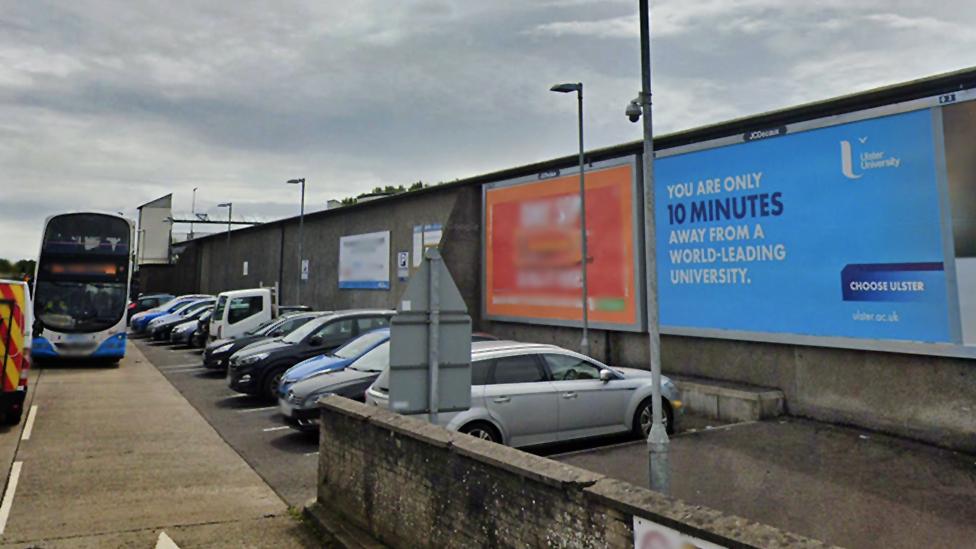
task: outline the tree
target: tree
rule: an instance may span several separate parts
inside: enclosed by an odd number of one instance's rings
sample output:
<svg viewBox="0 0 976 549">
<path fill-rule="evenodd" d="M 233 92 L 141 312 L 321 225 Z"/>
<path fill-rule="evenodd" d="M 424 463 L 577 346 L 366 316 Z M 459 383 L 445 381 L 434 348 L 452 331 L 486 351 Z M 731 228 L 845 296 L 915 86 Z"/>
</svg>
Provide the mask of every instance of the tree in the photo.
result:
<svg viewBox="0 0 976 549">
<path fill-rule="evenodd" d="M 17 261 L 13 266 L 16 273 L 32 275 L 35 271 L 36 261 L 32 260 L 23 259 Z"/>
</svg>

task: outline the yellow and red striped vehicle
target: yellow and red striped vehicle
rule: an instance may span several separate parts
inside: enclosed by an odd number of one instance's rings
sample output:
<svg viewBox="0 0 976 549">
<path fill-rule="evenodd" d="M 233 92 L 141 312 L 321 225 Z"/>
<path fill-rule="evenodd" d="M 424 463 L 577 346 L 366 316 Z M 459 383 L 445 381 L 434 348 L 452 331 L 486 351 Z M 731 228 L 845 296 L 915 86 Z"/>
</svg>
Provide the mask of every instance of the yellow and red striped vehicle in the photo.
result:
<svg viewBox="0 0 976 549">
<path fill-rule="evenodd" d="M 28 372 L 31 362 L 31 348 L 32 316 L 31 294 L 27 283 L 21 281 L 5 280 L 0 279 L 0 365 L 2 365 L 2 387 L 0 387 L 0 411 L 6 424 L 18 424 L 22 416 L 28 381 Z"/>
</svg>

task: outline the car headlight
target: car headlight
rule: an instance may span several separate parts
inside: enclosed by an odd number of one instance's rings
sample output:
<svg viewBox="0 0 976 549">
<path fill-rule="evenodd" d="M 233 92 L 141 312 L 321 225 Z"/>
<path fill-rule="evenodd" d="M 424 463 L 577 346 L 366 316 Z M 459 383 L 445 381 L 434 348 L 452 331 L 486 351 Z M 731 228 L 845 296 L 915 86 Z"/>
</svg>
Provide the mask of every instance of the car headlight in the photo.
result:
<svg viewBox="0 0 976 549">
<path fill-rule="evenodd" d="M 238 365 L 244 366 L 256 363 L 268 357 L 270 353 L 268 352 L 264 352 L 247 356 L 242 358 L 238 360 Z"/>
<path fill-rule="evenodd" d="M 212 354 L 216 354 L 223 353 L 228 351 L 232 348 L 234 344 L 232 343 L 227 343 L 216 348 L 211 351 Z"/>
<path fill-rule="evenodd" d="M 321 390 L 311 394 L 307 397 L 303 403 L 302 408 L 308 408 L 315 407 L 318 400 L 323 397 L 335 392 L 332 390 Z"/>
</svg>

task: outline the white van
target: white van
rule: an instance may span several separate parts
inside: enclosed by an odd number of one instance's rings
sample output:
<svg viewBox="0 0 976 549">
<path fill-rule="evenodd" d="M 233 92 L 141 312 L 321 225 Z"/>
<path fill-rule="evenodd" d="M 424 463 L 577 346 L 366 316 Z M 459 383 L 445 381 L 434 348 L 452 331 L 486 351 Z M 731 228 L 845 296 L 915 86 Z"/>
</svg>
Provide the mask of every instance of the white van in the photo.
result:
<svg viewBox="0 0 976 549">
<path fill-rule="evenodd" d="M 209 337 L 211 341 L 223 338 L 233 338 L 251 330 L 271 319 L 277 317 L 277 309 L 276 296 L 273 288 L 257 288 L 241 290 L 229 291 L 219 294 L 210 321 Z"/>
</svg>

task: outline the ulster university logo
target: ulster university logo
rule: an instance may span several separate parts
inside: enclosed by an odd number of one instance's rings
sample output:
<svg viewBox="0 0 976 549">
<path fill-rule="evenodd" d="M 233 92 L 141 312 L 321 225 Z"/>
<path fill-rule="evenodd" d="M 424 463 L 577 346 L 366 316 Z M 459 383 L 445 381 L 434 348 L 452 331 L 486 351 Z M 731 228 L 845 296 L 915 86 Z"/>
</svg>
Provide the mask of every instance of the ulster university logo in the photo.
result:
<svg viewBox="0 0 976 549">
<path fill-rule="evenodd" d="M 877 151 L 863 150 L 855 151 L 850 141 L 844 140 L 840 141 L 841 149 L 841 170 L 844 176 L 850 179 L 858 179 L 862 177 L 865 170 L 885 168 L 899 168 L 901 161 L 900 157 L 889 156 L 883 151 Z M 859 149 L 866 149 L 868 137 L 858 137 Z"/>
</svg>

